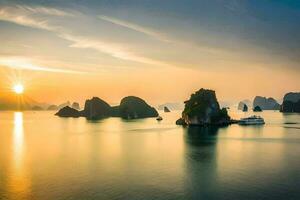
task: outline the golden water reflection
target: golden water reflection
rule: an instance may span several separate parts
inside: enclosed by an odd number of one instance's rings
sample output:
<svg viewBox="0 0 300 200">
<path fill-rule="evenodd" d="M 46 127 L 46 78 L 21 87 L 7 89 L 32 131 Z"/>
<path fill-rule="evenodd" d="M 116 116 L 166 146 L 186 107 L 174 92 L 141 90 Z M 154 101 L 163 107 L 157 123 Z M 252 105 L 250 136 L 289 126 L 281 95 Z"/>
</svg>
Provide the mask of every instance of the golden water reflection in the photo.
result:
<svg viewBox="0 0 300 200">
<path fill-rule="evenodd" d="M 25 169 L 24 148 L 25 147 L 24 140 L 23 116 L 23 112 L 15 112 L 14 115 L 13 131 L 12 152 L 12 160 L 10 174 L 8 181 L 8 186 L 12 199 L 25 199 L 28 197 L 30 189 L 30 182 L 26 173 L 27 170 Z"/>
<path fill-rule="evenodd" d="M 22 153 L 24 140 L 23 121 L 23 113 L 21 112 L 15 112 L 14 115 L 14 122 L 13 141 L 13 151 L 14 165 L 18 168 L 19 168 L 22 162 Z"/>
</svg>

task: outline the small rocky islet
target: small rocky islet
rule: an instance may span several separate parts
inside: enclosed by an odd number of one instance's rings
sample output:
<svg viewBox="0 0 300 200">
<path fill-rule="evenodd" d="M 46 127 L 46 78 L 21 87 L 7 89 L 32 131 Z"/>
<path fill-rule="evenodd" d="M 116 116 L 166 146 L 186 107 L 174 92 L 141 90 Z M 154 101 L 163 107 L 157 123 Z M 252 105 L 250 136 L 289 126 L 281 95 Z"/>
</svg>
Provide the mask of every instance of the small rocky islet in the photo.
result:
<svg viewBox="0 0 300 200">
<path fill-rule="evenodd" d="M 209 125 L 218 126 L 228 125 L 236 122 L 236 120 L 232 120 L 229 115 L 226 108 L 221 108 L 216 97 L 215 91 L 207 89 L 202 88 L 190 96 L 189 100 L 185 101 L 185 105 L 184 109 L 182 113 L 182 117 L 176 121 L 177 126 L 178 125 L 201 126 L 211 126 Z"/>
<path fill-rule="evenodd" d="M 164 106 L 164 112 L 166 113 L 171 112 L 169 108 L 166 106 Z"/>
</svg>

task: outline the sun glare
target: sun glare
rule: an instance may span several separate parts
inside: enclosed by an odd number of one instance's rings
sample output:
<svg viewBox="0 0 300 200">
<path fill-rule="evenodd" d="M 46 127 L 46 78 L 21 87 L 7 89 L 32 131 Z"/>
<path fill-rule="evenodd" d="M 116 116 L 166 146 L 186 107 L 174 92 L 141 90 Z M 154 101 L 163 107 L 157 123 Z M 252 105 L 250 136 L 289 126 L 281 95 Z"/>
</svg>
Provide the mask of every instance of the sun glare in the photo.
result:
<svg viewBox="0 0 300 200">
<path fill-rule="evenodd" d="M 14 84 L 13 91 L 17 94 L 22 94 L 24 91 L 24 86 L 21 84 L 16 84 L 15 86 Z"/>
</svg>

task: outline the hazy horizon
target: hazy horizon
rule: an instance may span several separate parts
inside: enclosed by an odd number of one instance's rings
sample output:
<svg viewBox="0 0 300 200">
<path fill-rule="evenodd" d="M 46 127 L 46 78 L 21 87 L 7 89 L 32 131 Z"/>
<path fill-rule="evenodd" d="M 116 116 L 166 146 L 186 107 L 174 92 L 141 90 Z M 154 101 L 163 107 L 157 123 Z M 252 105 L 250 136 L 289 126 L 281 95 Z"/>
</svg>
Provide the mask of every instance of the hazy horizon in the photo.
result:
<svg viewBox="0 0 300 200">
<path fill-rule="evenodd" d="M 130 0 L 126 2 L 118 0 L 110 1 L 41 1 L 37 0 L 19 1 L 10 1 L 0 0 L 0 38 L 2 42 L 0 49 L 0 94 L 10 93 L 14 84 L 23 83 L 25 90 L 24 94 L 37 101 L 57 104 L 68 100 L 83 103 L 85 99 L 97 96 L 111 103 L 117 103 L 125 96 L 133 95 L 138 96 L 155 105 L 167 102 L 181 102 L 189 98 L 190 94 L 201 88 L 215 89 L 219 102 L 238 102 L 244 99 L 253 99 L 256 95 L 282 99 L 285 93 L 300 91 L 299 67 L 300 49 L 300 28 L 298 20 L 300 16 L 300 3 L 296 1 L 236 1 L 212 0 L 164 1 Z"/>
</svg>

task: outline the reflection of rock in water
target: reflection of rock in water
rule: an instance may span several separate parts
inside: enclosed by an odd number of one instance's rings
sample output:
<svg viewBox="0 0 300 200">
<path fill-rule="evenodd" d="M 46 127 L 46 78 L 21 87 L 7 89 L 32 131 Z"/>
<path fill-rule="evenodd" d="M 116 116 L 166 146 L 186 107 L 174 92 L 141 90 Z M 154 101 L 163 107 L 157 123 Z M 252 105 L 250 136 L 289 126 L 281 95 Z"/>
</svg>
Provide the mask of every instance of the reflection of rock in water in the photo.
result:
<svg viewBox="0 0 300 200">
<path fill-rule="evenodd" d="M 185 139 L 187 146 L 188 151 L 187 152 L 186 156 L 195 161 L 204 162 L 208 161 L 215 155 L 211 155 L 211 150 L 215 148 L 214 146 L 216 142 L 216 136 L 218 132 L 219 127 L 202 127 L 194 126 L 192 127 L 188 127 L 186 130 Z"/>
<path fill-rule="evenodd" d="M 217 150 L 216 152 L 217 141 L 218 127 L 187 127 L 185 135 L 185 167 L 186 179 L 184 185 L 184 196 L 188 199 L 214 199 L 218 197 L 218 195 L 215 190 L 217 183 L 218 185 L 217 166 Z"/>
</svg>

